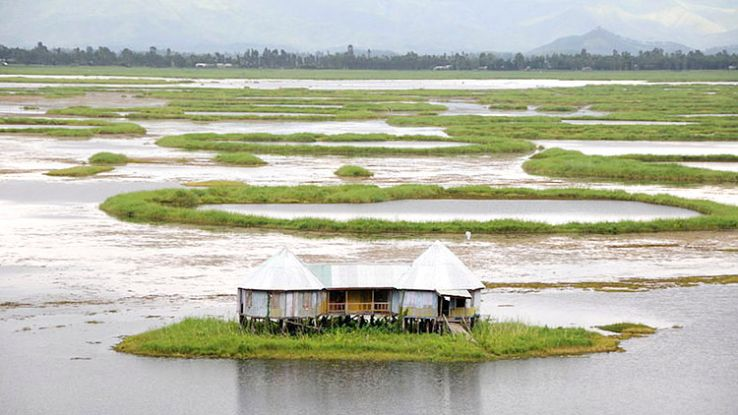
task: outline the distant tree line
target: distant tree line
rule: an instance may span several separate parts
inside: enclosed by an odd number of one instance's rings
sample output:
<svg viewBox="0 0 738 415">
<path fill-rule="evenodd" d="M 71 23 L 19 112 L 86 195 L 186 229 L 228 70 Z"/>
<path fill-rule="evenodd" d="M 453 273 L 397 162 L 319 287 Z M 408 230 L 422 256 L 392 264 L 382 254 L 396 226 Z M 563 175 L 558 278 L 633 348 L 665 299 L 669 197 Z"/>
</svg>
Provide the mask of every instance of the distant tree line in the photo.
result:
<svg viewBox="0 0 738 415">
<path fill-rule="evenodd" d="M 431 69 L 474 70 L 675 70 L 735 68 L 738 63 L 738 55 L 724 51 L 710 55 L 697 51 L 667 53 L 658 48 L 636 54 L 614 51 L 609 55 L 593 55 L 584 50 L 575 54 L 552 54 L 544 56 L 527 56 L 520 53 L 512 55 L 498 55 L 490 53 L 419 54 L 411 52 L 400 55 L 381 55 L 373 56 L 371 51 L 355 55 L 352 45 L 345 52 L 327 53 L 298 53 L 266 48 L 262 50 L 250 49 L 240 54 L 207 53 L 203 54 L 174 52 L 169 49 L 162 50 L 152 47 L 147 51 L 134 51 L 127 48 L 117 52 L 106 47 L 65 49 L 57 48 L 50 49 L 40 41 L 33 49 L 9 48 L 0 44 L 0 62 L 23 64 L 58 65 L 175 67 L 216 66 L 220 65 L 249 68 L 360 69 L 414 70 Z"/>
</svg>

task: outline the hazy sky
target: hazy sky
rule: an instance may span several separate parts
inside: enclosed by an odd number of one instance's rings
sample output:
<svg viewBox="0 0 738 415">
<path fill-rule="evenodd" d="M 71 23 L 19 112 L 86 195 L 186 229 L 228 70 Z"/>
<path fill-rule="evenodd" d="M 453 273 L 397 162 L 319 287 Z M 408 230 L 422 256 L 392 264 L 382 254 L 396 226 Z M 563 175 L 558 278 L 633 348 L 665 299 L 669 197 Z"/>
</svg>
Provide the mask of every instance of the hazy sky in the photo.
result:
<svg viewBox="0 0 738 415">
<path fill-rule="evenodd" d="M 583 33 L 600 26 L 624 36 L 645 40 L 673 41 L 700 48 L 738 44 L 738 0 L 647 0 L 528 0 L 508 1 L 496 0 L 184 0 L 0 0 L 0 45 L 31 45 L 38 41 L 54 46 L 99 46 L 145 48 L 152 45 L 182 50 L 239 50 L 251 46 L 258 47 L 269 46 L 309 51 L 340 47 L 350 44 L 382 50 L 451 51 L 526 51 L 561 36 Z"/>
</svg>

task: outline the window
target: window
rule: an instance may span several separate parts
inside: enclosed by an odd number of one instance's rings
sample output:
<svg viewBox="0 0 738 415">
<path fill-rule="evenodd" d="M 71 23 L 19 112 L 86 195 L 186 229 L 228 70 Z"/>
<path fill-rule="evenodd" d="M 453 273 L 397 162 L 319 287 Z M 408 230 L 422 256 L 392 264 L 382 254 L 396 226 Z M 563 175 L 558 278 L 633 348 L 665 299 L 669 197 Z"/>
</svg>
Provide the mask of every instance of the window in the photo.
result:
<svg viewBox="0 0 738 415">
<path fill-rule="evenodd" d="M 330 291 L 329 296 L 329 302 L 334 303 L 344 303 L 346 300 L 346 292 L 344 291 Z"/>
<path fill-rule="evenodd" d="M 466 306 L 466 299 L 464 298 L 456 298 L 455 301 L 455 307 L 458 308 L 465 308 Z"/>
<path fill-rule="evenodd" d="M 389 294 L 390 294 L 389 290 L 374 290 L 374 302 L 377 303 L 388 303 L 389 301 Z"/>
</svg>

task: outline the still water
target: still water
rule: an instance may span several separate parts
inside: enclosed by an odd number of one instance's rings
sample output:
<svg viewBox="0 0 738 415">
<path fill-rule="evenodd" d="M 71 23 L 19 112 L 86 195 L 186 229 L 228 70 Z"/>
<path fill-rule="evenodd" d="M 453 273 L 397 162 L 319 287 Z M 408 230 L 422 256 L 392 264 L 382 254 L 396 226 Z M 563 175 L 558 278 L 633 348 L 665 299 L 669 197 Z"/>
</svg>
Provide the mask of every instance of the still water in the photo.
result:
<svg viewBox="0 0 738 415">
<path fill-rule="evenodd" d="M 573 222 L 590 222 L 632 220 L 641 221 L 668 218 L 686 218 L 700 215 L 696 212 L 679 208 L 627 201 L 589 200 L 400 200 L 377 203 L 292 204 L 228 204 L 203 206 L 204 210 L 219 210 L 248 215 L 253 215 L 284 219 L 309 218 L 331 219 L 341 221 L 369 218 L 382 220 L 419 222 L 464 220 L 473 221 L 486 221 L 502 219 L 512 219 L 559 224 Z"/>
<path fill-rule="evenodd" d="M 305 142 L 288 142 L 284 141 L 264 142 L 249 142 L 250 144 L 265 145 L 269 146 L 276 145 L 300 145 L 332 147 L 359 147 L 370 148 L 375 147 L 396 148 L 419 149 L 444 148 L 468 146 L 471 143 L 446 141 L 409 141 L 327 141 Z"/>
<path fill-rule="evenodd" d="M 292 121 L 240 121 L 196 122 L 185 120 L 143 120 L 136 122 L 146 129 L 149 135 L 158 136 L 191 133 L 261 133 L 282 134 L 305 133 L 334 134 L 354 133 L 367 134 L 418 135 L 447 136 L 442 128 L 434 127 L 397 127 L 389 125 L 383 120 L 349 121 L 324 121 L 314 122 Z"/>
<path fill-rule="evenodd" d="M 446 111 L 441 112 L 439 115 L 446 116 L 473 115 L 499 117 L 531 117 L 535 116 L 554 117 L 594 116 L 604 116 L 608 114 L 607 112 L 593 111 L 588 105 L 572 112 L 547 112 L 538 110 L 538 106 L 529 106 L 524 110 L 504 110 L 492 109 L 487 105 L 466 101 L 431 101 L 430 104 L 442 105 L 446 107 Z"/>
<path fill-rule="evenodd" d="M 483 296 L 482 312 L 495 316 L 552 325 L 599 324 L 633 318 L 660 328 L 656 335 L 624 342 L 625 352 L 574 357 L 462 364 L 190 360 L 145 358 L 118 354 L 110 350 L 121 334 L 130 334 L 171 322 L 189 314 L 232 316 L 232 297 L 220 300 L 196 299 L 118 302 L 114 304 L 29 307 L 0 310 L 0 335 L 13 341 L 0 342 L 0 400 L 6 413 L 43 414 L 219 413 L 238 414 L 372 414 L 380 411 L 387 414 L 514 414 L 525 413 L 550 414 L 734 414 L 738 407 L 735 397 L 738 363 L 735 346 L 738 342 L 738 286 L 707 286 L 640 293 L 604 293 L 573 291 L 552 291 L 537 293 L 488 293 Z M 628 402 L 626 410 L 613 402 Z"/>
</svg>

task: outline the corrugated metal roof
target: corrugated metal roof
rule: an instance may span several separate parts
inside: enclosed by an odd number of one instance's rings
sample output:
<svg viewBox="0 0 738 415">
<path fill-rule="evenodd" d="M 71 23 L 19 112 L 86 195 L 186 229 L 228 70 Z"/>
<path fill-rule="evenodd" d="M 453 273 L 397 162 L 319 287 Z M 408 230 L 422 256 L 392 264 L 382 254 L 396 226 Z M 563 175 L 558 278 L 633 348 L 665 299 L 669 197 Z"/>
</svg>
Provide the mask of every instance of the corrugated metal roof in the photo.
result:
<svg viewBox="0 0 738 415">
<path fill-rule="evenodd" d="M 283 247 L 280 251 L 250 271 L 239 288 L 254 290 L 276 291 L 321 290 L 325 287 L 316 277 L 295 255 Z"/>
<path fill-rule="evenodd" d="M 393 264 L 307 264 L 306 267 L 315 274 L 318 279 L 328 288 L 395 288 L 399 283 L 403 274 L 410 269 L 410 264 L 401 264 L 397 265 Z"/>
<path fill-rule="evenodd" d="M 481 280 L 474 275 L 458 257 L 439 241 L 435 241 L 431 246 L 414 261 L 412 267 L 404 276 L 398 288 L 420 290 L 473 290 L 485 288 Z"/>
<path fill-rule="evenodd" d="M 441 295 L 466 296 L 461 290 L 475 290 L 484 288 L 482 282 L 441 242 L 437 241 L 411 264 L 304 264 L 293 254 L 285 248 L 258 266 L 251 270 L 240 287 L 244 289 L 285 291 L 294 290 L 318 290 L 336 288 L 354 289 L 359 288 L 391 288 L 426 291 L 443 291 L 450 290 L 458 293 Z"/>
<path fill-rule="evenodd" d="M 468 290 L 453 290 L 445 289 L 447 290 L 440 289 L 436 291 L 439 295 L 444 296 L 451 297 L 455 297 L 472 298 L 472 296 Z"/>
</svg>

